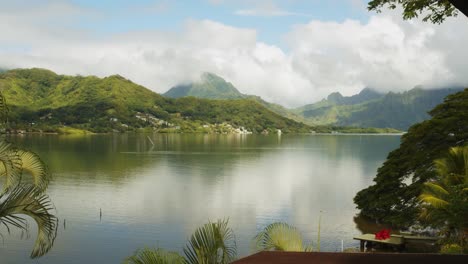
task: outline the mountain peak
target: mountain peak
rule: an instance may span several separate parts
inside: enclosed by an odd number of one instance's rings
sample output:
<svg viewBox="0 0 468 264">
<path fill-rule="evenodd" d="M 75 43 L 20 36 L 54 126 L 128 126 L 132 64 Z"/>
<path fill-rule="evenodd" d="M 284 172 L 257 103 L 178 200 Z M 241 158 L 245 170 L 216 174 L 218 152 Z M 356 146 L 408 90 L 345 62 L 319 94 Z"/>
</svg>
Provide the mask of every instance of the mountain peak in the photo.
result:
<svg viewBox="0 0 468 264">
<path fill-rule="evenodd" d="M 167 97 L 176 98 L 190 96 L 201 98 L 214 99 L 238 99 L 246 97 L 241 93 L 230 83 L 225 80 L 221 77 L 215 74 L 209 72 L 205 72 L 200 75 L 200 80 L 188 84 L 180 85 L 173 87 L 165 93 L 163 95 Z"/>
<path fill-rule="evenodd" d="M 343 99 L 344 98 L 341 93 L 337 92 L 333 92 L 335 93 L 331 93 L 327 98 L 327 100 L 333 103 L 337 103 L 337 104 L 341 103 L 341 102 Z"/>
</svg>

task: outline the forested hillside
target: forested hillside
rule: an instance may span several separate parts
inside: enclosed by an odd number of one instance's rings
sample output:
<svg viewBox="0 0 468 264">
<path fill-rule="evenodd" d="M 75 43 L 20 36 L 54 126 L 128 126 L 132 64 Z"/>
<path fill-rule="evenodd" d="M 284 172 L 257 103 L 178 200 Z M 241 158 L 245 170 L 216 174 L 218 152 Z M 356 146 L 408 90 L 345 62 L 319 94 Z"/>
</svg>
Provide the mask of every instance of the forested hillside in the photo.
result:
<svg viewBox="0 0 468 264">
<path fill-rule="evenodd" d="M 443 101 L 446 96 L 462 90 L 461 88 L 426 90 L 419 88 L 414 89 L 401 93 L 396 93 L 390 92 L 386 94 L 380 94 L 370 89 L 364 89 L 360 94 L 349 97 L 345 97 L 338 93 L 333 93 L 325 99 L 317 103 L 305 106 L 294 110 L 296 114 L 302 116 L 307 123 L 319 125 L 354 126 L 359 127 L 393 128 L 401 130 L 406 130 L 413 124 L 420 122 L 429 118 L 428 111 Z"/>
<path fill-rule="evenodd" d="M 247 99 L 235 100 L 230 102 L 192 98 L 168 99 L 118 75 L 110 76 L 106 78 L 58 75 L 50 71 L 42 69 L 18 69 L 8 71 L 0 74 L 0 88 L 10 108 L 10 127 L 14 129 L 55 131 L 58 127 L 67 126 L 98 132 L 125 131 L 141 128 L 146 128 L 162 132 L 230 132 L 234 129 L 244 127 L 246 131 L 257 133 L 279 129 L 285 132 L 309 132 L 311 128 L 303 124 L 290 120 L 270 111 L 260 104 Z"/>
</svg>

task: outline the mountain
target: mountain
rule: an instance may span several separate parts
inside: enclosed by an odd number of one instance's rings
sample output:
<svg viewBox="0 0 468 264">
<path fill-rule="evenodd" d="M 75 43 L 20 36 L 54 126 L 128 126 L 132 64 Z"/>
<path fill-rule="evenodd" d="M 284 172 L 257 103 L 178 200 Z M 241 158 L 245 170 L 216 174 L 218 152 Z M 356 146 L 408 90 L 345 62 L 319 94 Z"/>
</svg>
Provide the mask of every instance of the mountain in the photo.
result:
<svg viewBox="0 0 468 264">
<path fill-rule="evenodd" d="M 161 132 L 229 132 L 242 130 L 257 133 L 279 129 L 285 132 L 308 132 L 310 127 L 298 122 L 291 120 L 272 112 L 259 103 L 248 99 L 240 99 L 228 101 L 201 99 L 192 97 L 173 99 L 164 97 L 119 75 L 110 76 L 106 78 L 58 75 L 51 71 L 43 69 L 15 69 L 0 74 L 0 87 L 10 109 L 9 120 L 10 126 L 14 129 L 23 129 L 35 131 L 57 131 L 58 127 L 66 126 L 98 132 L 123 131 L 145 128 Z"/>
<path fill-rule="evenodd" d="M 195 82 L 187 84 L 179 85 L 172 88 L 162 95 L 171 98 L 177 98 L 191 96 L 200 98 L 213 99 L 241 99 L 246 97 L 236 89 L 231 83 L 227 82 L 222 78 L 214 74 L 210 73 L 203 73 L 200 78 L 200 81 Z"/>
<path fill-rule="evenodd" d="M 345 97 L 338 93 L 332 93 L 327 98 L 317 103 L 304 106 L 293 110 L 297 115 L 301 116 L 306 123 L 318 125 L 351 126 L 362 127 L 393 128 L 402 130 L 406 130 L 413 124 L 420 122 L 429 118 L 428 111 L 442 102 L 447 95 L 463 90 L 462 88 L 449 88 L 430 90 L 425 90 L 418 87 L 411 90 L 400 93 L 396 93 L 390 92 L 386 94 L 381 94 L 368 88 L 364 89 L 357 95 Z"/>
<path fill-rule="evenodd" d="M 227 100 L 234 99 L 249 99 L 257 102 L 264 106 L 268 109 L 282 116 L 301 122 L 304 120 L 301 117 L 290 111 L 286 108 L 278 104 L 268 102 L 264 100 L 259 96 L 243 94 L 239 91 L 233 85 L 222 78 L 212 73 L 205 72 L 201 76 L 199 81 L 194 82 L 173 87 L 162 95 L 170 98 L 193 97 L 211 99 Z"/>
</svg>

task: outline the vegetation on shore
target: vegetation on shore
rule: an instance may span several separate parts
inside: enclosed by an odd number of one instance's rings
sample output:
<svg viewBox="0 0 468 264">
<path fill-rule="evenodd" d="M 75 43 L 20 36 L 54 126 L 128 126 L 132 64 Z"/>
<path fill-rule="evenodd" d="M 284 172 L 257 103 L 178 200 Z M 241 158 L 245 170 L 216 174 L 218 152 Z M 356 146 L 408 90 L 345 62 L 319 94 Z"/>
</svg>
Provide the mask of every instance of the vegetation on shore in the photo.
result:
<svg viewBox="0 0 468 264">
<path fill-rule="evenodd" d="M 466 190 L 468 179 L 468 155 L 465 155 L 468 147 L 468 88 L 463 91 L 449 96 L 444 102 L 433 109 L 430 113 L 431 119 L 412 126 L 407 133 L 402 136 L 400 147 L 390 153 L 383 166 L 379 168 L 373 184 L 356 195 L 354 200 L 361 214 L 376 221 L 390 224 L 394 226 L 406 228 L 417 225 L 431 226 L 443 231 L 450 230 L 445 237 L 454 238 L 453 232 L 457 234 L 457 243 L 466 245 L 468 225 L 468 207 L 468 194 Z M 461 154 L 453 162 L 454 152 Z M 456 179 L 454 184 L 452 178 Z"/>
</svg>

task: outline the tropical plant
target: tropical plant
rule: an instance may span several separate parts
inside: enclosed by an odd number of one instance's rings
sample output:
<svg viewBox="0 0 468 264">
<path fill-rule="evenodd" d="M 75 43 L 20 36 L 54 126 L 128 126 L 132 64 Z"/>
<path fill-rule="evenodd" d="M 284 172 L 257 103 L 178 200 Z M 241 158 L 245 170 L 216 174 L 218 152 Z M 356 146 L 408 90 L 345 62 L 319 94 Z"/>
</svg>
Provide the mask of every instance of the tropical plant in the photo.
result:
<svg viewBox="0 0 468 264">
<path fill-rule="evenodd" d="M 229 263 L 235 260 L 237 252 L 236 247 L 235 237 L 232 229 L 228 227 L 228 220 L 219 220 L 215 223 L 209 222 L 196 230 L 192 235 L 184 250 L 188 263 L 208 264 L 215 263 L 221 263 L 219 264 Z"/>
<path fill-rule="evenodd" d="M 10 227 L 16 227 L 28 233 L 28 222 L 22 215 L 31 217 L 37 225 L 38 233 L 31 256 L 31 258 L 42 256 L 50 250 L 56 237 L 58 224 L 58 219 L 51 213 L 53 206 L 49 198 L 44 192 L 47 187 L 50 178 L 50 174 L 45 165 L 36 154 L 28 151 L 18 149 L 0 138 L 0 177 L 4 178 L 3 186 L 0 192 L 0 226 L 4 225 L 10 234 Z M 5 122 L 7 113 L 7 109 L 4 98 L 0 92 L 0 115 L 1 121 Z M 32 176 L 32 182 L 27 184 L 27 180 L 22 177 L 26 174 Z"/>
<path fill-rule="evenodd" d="M 31 253 L 31 258 L 40 257 L 49 251 L 53 245 L 56 235 L 58 221 L 56 217 L 49 212 L 54 208 L 48 196 L 39 189 L 31 185 L 18 185 L 6 192 L 0 194 L 0 226 L 3 224 L 10 233 L 10 226 L 18 228 L 28 233 L 28 221 L 20 215 L 30 216 L 37 223 L 38 232 L 34 247 Z"/>
<path fill-rule="evenodd" d="M 42 191 L 44 191 L 47 187 L 51 177 L 46 166 L 39 157 L 35 153 L 15 148 L 9 143 L 3 140 L 0 143 L 0 176 L 5 178 L 3 186 L 3 190 L 6 191 L 14 187 L 23 181 L 28 180 L 21 177 L 26 174 L 32 177 L 32 184 Z"/>
<path fill-rule="evenodd" d="M 216 222 L 210 222 L 195 230 L 183 251 L 184 251 L 185 257 L 182 256 L 175 252 L 169 252 L 159 248 L 157 249 L 144 249 L 136 251 L 135 254 L 127 258 L 123 263 L 130 264 L 160 264 L 178 263 L 201 264 L 222 264 L 229 263 L 235 260 L 236 256 L 236 246 L 234 234 L 232 229 L 228 227 L 228 220 L 219 220 Z"/>
<path fill-rule="evenodd" d="M 419 197 L 422 203 L 422 209 L 421 218 L 434 226 L 441 228 L 447 239 L 456 241 L 464 245 L 466 238 L 466 231 L 468 231 L 468 146 L 463 147 L 455 147 L 451 148 L 446 158 L 435 160 L 435 169 L 437 173 L 437 178 L 433 181 L 429 181 L 424 184 L 423 191 Z"/>
<path fill-rule="evenodd" d="M 301 235 L 299 231 L 294 227 L 282 222 L 277 222 L 271 224 L 264 228 L 261 232 L 257 234 L 254 240 L 257 251 L 312 251 L 312 246 L 305 246 Z"/>
<path fill-rule="evenodd" d="M 138 250 L 131 256 L 127 258 L 124 262 L 124 264 L 165 264 L 169 263 L 174 264 L 181 264 L 186 263 L 184 257 L 180 255 L 176 252 L 165 251 L 164 249 L 157 249 L 143 248 L 145 249 Z"/>
</svg>

